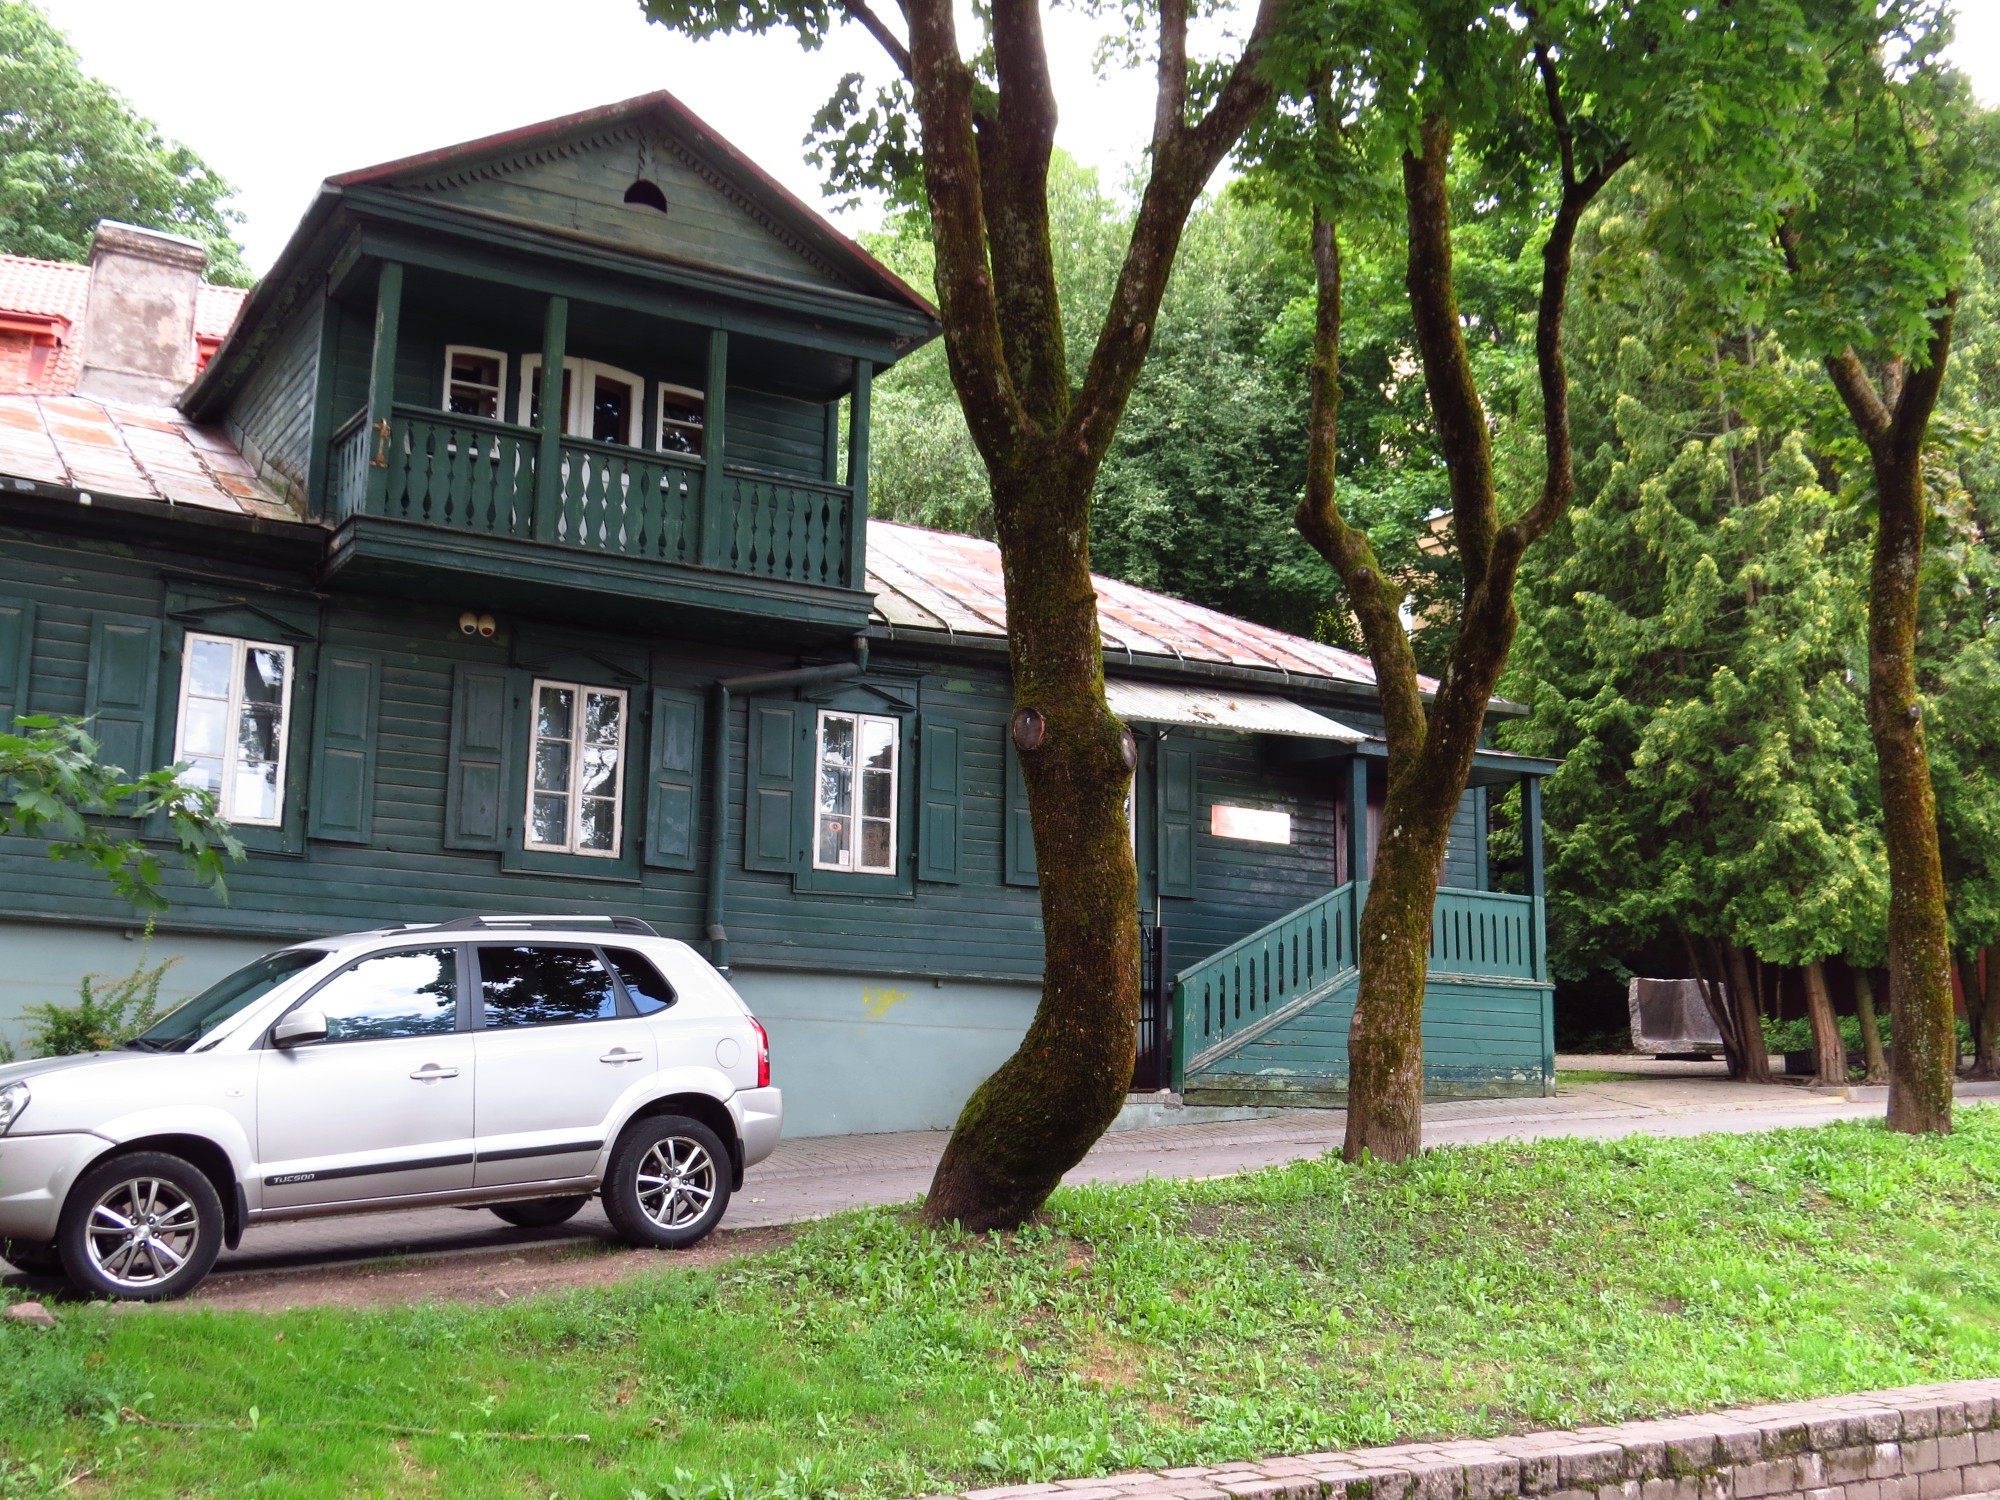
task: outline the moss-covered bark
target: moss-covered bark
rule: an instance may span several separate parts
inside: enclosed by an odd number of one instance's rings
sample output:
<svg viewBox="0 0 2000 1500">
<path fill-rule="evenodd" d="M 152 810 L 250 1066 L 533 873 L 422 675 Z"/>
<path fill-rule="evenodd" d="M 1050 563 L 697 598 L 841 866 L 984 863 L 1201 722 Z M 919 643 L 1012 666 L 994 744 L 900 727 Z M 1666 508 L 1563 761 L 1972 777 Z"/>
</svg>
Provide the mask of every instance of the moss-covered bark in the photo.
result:
<svg viewBox="0 0 2000 1500">
<path fill-rule="evenodd" d="M 1855 968 L 1854 974 L 1857 1008 L 1866 1067 L 1866 1082 L 1879 1085 L 1888 1077 L 1888 1064 L 1879 1029 L 1879 1019 L 1875 1000 L 1873 978 L 1867 969 Z"/>
<path fill-rule="evenodd" d="M 1744 1056 L 1742 1078 L 1751 1083 L 1768 1083 L 1773 1079 L 1768 1049 L 1765 1044 L 1758 987 L 1753 980 L 1748 956 L 1742 947 L 1731 944 L 1727 946 L 1730 969 L 1730 988 L 1737 1027 L 1743 1040 Z"/>
<path fill-rule="evenodd" d="M 1890 879 L 1890 904 L 1887 940 L 1894 1032 L 1888 1112 L 1889 1127 L 1914 1134 L 1950 1131 L 1957 1050 L 1944 880 L 1916 669 L 1922 553 L 1929 511 L 1921 454 L 1947 363 L 1956 298 L 1955 293 L 1934 310 L 1932 336 L 1919 369 L 1891 363 L 1880 386 L 1852 349 L 1826 360 L 1827 371 L 1869 453 L 1878 503 L 1878 521 L 1870 575 L 1868 717 L 1877 760 Z"/>
<path fill-rule="evenodd" d="M 1814 1042 L 1816 1081 L 1825 1084 L 1843 1084 L 1847 1076 L 1846 1054 L 1822 963 L 1816 960 L 1807 965 L 1804 971 L 1809 1015 Z"/>
<path fill-rule="evenodd" d="M 1535 346 L 1543 400 L 1544 482 L 1537 500 L 1504 524 L 1500 517 L 1488 423 L 1459 314 L 1453 269 L 1449 174 L 1455 127 L 1444 113 L 1428 116 L 1401 165 L 1409 244 L 1405 281 L 1438 446 L 1448 469 L 1452 502 L 1452 537 L 1465 577 L 1457 637 L 1428 705 L 1424 701 L 1409 640 L 1398 615 L 1403 590 L 1385 577 L 1366 534 L 1345 522 L 1337 501 L 1336 475 L 1341 279 L 1338 234 L 1329 211 L 1315 214 L 1314 245 L 1317 297 L 1307 488 L 1296 517 L 1300 530 L 1339 574 L 1374 666 L 1385 722 L 1389 776 L 1381 833 L 1359 935 L 1360 985 L 1348 1042 L 1350 1076 L 1345 1156 L 1400 1160 L 1421 1148 L 1423 1003 L 1432 910 L 1453 814 L 1464 791 L 1491 699 L 1516 631 L 1513 587 L 1522 556 L 1569 504 L 1574 487 L 1566 374 L 1560 340 L 1576 230 L 1585 210 L 1627 156 L 1618 146 L 1579 176 L 1555 61 L 1539 53 L 1552 130 L 1563 163 L 1563 193 L 1544 250 Z"/>
<path fill-rule="evenodd" d="M 1160 4 L 1158 87 L 1150 166 L 1124 263 L 1084 378 L 1073 388 L 1054 273 L 1046 190 L 1057 118 L 1038 6 L 1031 0 L 1000 0 L 986 11 L 994 88 L 984 86 L 960 45 L 951 0 L 906 0 L 907 48 L 879 23 L 870 27 L 909 82 L 921 128 L 923 169 L 935 247 L 936 283 L 947 358 L 969 431 L 990 475 L 1003 567 L 1017 708 L 1041 714 L 1046 736 L 1023 755 L 1041 889 L 1045 955 L 1042 999 L 1020 1048 L 968 1101 L 940 1164 L 924 1212 L 978 1230 L 1021 1223 L 1115 1118 L 1135 1061 L 1138 1002 L 1137 880 L 1122 807 L 1130 776 L 1120 728 L 1106 708 L 1090 554 L 1090 500 L 1095 477 L 1141 369 L 1184 223 L 1204 185 L 1271 92 L 1258 71 L 1261 52 L 1284 12 L 1284 0 L 1263 0 L 1237 64 L 1205 79 L 1200 112 L 1191 119 L 1186 0 Z"/>
</svg>

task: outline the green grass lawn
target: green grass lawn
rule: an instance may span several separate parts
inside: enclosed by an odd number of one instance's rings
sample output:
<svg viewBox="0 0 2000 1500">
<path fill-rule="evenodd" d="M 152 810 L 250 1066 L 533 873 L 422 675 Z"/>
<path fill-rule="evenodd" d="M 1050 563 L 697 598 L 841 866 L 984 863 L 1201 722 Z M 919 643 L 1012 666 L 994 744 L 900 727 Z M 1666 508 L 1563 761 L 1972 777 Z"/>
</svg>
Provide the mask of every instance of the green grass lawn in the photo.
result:
<svg viewBox="0 0 2000 1500">
<path fill-rule="evenodd" d="M 0 1325 L 0 1495 L 43 1492 L 89 1468 L 68 1494 L 496 1495 L 734 1500 L 918 1494 L 973 1484 L 1544 1426 L 2000 1372 L 2000 1109 L 1965 1109 L 1956 1137 L 1918 1142 L 1855 1124 L 1744 1138 L 1450 1147 L 1393 1169 L 1312 1162 L 1224 1181 L 1062 1191 L 1042 1224 L 1016 1237 L 969 1239 L 918 1229 L 894 1211 L 853 1214 L 808 1230 L 793 1247 L 702 1271 L 659 1270 L 614 1287 L 495 1306 L 436 1305 L 275 1315 L 70 1307 L 55 1332 Z"/>
</svg>

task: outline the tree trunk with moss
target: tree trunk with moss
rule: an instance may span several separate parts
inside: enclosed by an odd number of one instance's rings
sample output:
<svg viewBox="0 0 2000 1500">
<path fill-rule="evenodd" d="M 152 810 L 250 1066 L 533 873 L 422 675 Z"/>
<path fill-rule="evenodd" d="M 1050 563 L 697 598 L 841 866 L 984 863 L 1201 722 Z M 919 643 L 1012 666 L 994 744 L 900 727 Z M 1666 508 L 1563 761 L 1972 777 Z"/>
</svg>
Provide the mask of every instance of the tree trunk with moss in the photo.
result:
<svg viewBox="0 0 2000 1500">
<path fill-rule="evenodd" d="M 1727 944 L 1731 974 L 1730 984 L 1739 1031 L 1744 1040 L 1745 1054 L 1744 1080 L 1753 1083 L 1771 1083 L 1773 1075 L 1762 1023 L 1762 1008 L 1757 988 L 1753 981 L 1750 961 L 1744 949 L 1734 944 Z"/>
<path fill-rule="evenodd" d="M 1857 967 L 1853 969 L 1857 1006 L 1866 1070 L 1866 1082 L 1878 1085 L 1888 1077 L 1888 1064 L 1880 1032 L 1880 1022 L 1875 1000 L 1873 978 L 1868 970 Z"/>
<path fill-rule="evenodd" d="M 1870 573 L 1868 717 L 1878 765 L 1890 882 L 1887 946 L 1895 1029 L 1888 1110 L 1890 1128 L 1911 1133 L 1950 1132 L 1957 1050 L 1944 880 L 1916 669 L 1922 554 L 1929 509 L 1921 452 L 1948 361 L 1956 293 L 1933 310 L 1933 331 L 1920 369 L 1891 362 L 1876 380 L 1852 349 L 1825 360 L 1826 369 L 1869 453 L 1878 504 L 1878 520 Z"/>
<path fill-rule="evenodd" d="M 1846 1052 L 1822 962 L 1816 959 L 1805 966 L 1804 974 L 1809 1016 L 1814 1044 L 1816 1081 L 1825 1084 L 1843 1084 L 1847 1077 Z"/>
<path fill-rule="evenodd" d="M 1375 670 L 1388 750 L 1388 791 L 1359 934 L 1359 990 L 1348 1039 L 1349 1090 L 1344 1156 L 1400 1160 L 1421 1148 L 1423 1080 L 1422 1023 L 1431 918 L 1450 829 L 1516 628 L 1513 590 L 1522 555 L 1563 512 L 1575 490 L 1561 333 L 1575 237 L 1582 215 L 1628 154 L 1620 146 L 1579 176 L 1555 60 L 1545 49 L 1537 54 L 1554 136 L 1563 162 L 1562 195 L 1544 250 L 1535 345 L 1544 407 L 1545 472 L 1541 494 L 1519 516 L 1501 523 L 1489 425 L 1458 311 L 1453 265 L 1449 178 L 1455 131 L 1448 115 L 1429 115 L 1401 164 L 1408 239 L 1406 286 L 1436 439 L 1451 480 L 1453 538 L 1465 579 L 1456 638 L 1430 704 L 1424 703 L 1409 637 L 1399 617 L 1403 591 L 1385 576 L 1366 533 L 1347 522 L 1338 504 L 1335 466 L 1338 429 L 1341 275 L 1338 230 L 1329 210 L 1315 213 L 1313 238 L 1317 307 L 1312 367 L 1307 484 L 1296 524 L 1341 578 Z"/>
<path fill-rule="evenodd" d="M 1038 5 L 1032 0 L 998 0 L 987 12 L 992 88 L 961 49 L 951 0 L 906 0 L 907 45 L 861 0 L 845 4 L 900 68 L 914 99 L 935 251 L 936 286 L 947 359 L 969 432 L 989 474 L 1003 567 L 1018 730 L 1035 844 L 1043 919 L 1044 979 L 1038 1008 L 1020 1047 L 969 1099 L 938 1167 L 924 1213 L 978 1230 L 1015 1225 L 1033 1213 L 1117 1114 L 1135 1062 L 1138 1006 L 1137 879 L 1123 809 L 1132 771 L 1122 729 L 1107 709 L 1090 553 L 1091 496 L 1097 473 L 1142 367 L 1186 218 L 1209 179 L 1269 95 L 1258 63 L 1284 1 L 1264 0 L 1237 63 L 1207 76 L 1187 58 L 1187 0 L 1166 0 L 1159 8 L 1156 106 L 1148 178 L 1103 326 L 1082 380 L 1073 387 L 1054 272 L 1047 187 L 1057 117 Z"/>
</svg>

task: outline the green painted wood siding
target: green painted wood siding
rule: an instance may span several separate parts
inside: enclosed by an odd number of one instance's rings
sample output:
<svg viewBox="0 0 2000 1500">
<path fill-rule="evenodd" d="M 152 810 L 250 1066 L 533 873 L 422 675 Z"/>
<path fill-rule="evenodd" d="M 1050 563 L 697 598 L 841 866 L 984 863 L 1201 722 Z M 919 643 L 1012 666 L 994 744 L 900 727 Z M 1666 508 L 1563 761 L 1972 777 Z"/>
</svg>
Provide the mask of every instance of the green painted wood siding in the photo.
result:
<svg viewBox="0 0 2000 1500">
<path fill-rule="evenodd" d="M 312 423 L 320 354 L 320 308 L 315 302 L 301 309 L 264 351 L 257 368 L 231 406 L 223 428 L 265 481 L 297 508 L 304 510 L 313 435 Z"/>
<path fill-rule="evenodd" d="M 677 937 L 702 939 L 713 750 L 713 679 L 793 666 L 795 654 L 570 630 L 576 659 L 635 661 L 647 681 L 632 688 L 629 756 L 692 807 L 693 853 L 673 818 L 655 824 L 645 795 L 625 805 L 625 836 L 647 851 L 626 879 L 587 859 L 521 869 L 520 852 L 454 848 L 447 836 L 455 679 L 478 673 L 518 684 L 512 643 L 536 623 L 506 616 L 494 641 L 463 636 L 456 622 L 461 604 L 340 596 L 321 606 L 305 577 L 290 580 L 305 619 L 322 619 L 317 640 L 301 645 L 294 706 L 317 705 L 324 735 L 289 749 L 295 764 L 316 768 L 313 837 L 256 853 L 231 875 L 226 908 L 168 864 L 169 926 L 289 936 L 485 910 L 637 911 Z M 956 729 L 958 776 L 955 810 L 948 778 L 924 783 L 936 832 L 956 816 L 956 882 L 941 847 L 911 895 L 799 890 L 792 873 L 746 869 L 743 855 L 747 702 L 734 698 L 726 731 L 732 764 L 726 850 L 727 924 L 737 965 L 1033 979 L 1042 964 L 1039 892 L 1004 880 L 1005 738 L 1012 697 L 1003 665 L 949 666 L 877 646 L 872 677 L 914 698 L 914 712 Z M 1278 769 L 1252 739 L 1176 733 L 1195 761 L 1194 898 L 1163 901 L 1176 968 L 1200 958 L 1325 892 L 1334 882 L 1342 763 Z M 0 537 L 0 596 L 35 607 L 29 702 L 38 711 L 82 713 L 90 701 L 93 635 L 143 640 L 164 618 L 164 570 L 215 567 L 197 556 L 139 556 L 116 543 L 79 546 L 15 534 Z M 47 862 L 37 845 L 0 842 L 0 913 L 122 924 L 131 916 L 87 869 Z M 1295 841 L 1287 848 L 1213 838 L 1208 809 L 1218 800 L 1291 809 Z M 645 735 L 661 692 L 696 718 L 658 747 Z M 171 740 L 172 694 L 157 693 L 155 745 Z M 1141 862 L 1157 858 L 1148 814 L 1141 810 Z M 920 853 L 915 806 L 900 835 L 906 853 Z M 364 726 L 369 671 L 375 673 L 372 744 Z M 908 774 L 924 777 L 926 745 L 916 743 Z M 511 790 L 520 769 L 509 762 L 491 779 Z M 519 826 L 519 809 L 506 800 L 501 820 Z M 478 755 L 461 757 L 458 782 Z M 586 664 L 583 679 L 610 682 Z M 518 740 L 497 752 L 519 758 Z"/>
<path fill-rule="evenodd" d="M 522 157 L 504 158 L 436 180 L 408 179 L 395 190 L 409 197 L 500 215 L 565 233 L 575 233 L 647 254 L 662 254 L 813 286 L 842 285 L 816 256 L 786 243 L 731 194 L 714 185 L 681 156 L 674 143 L 649 124 L 636 123 Z M 668 212 L 625 204 L 624 195 L 635 179 L 635 171 L 657 184 L 667 199 Z"/>
<path fill-rule="evenodd" d="M 825 465 L 826 407 L 818 403 L 732 386 L 728 393 L 726 415 L 726 461 L 731 464 L 746 464 L 815 479 L 823 477 Z"/>
</svg>

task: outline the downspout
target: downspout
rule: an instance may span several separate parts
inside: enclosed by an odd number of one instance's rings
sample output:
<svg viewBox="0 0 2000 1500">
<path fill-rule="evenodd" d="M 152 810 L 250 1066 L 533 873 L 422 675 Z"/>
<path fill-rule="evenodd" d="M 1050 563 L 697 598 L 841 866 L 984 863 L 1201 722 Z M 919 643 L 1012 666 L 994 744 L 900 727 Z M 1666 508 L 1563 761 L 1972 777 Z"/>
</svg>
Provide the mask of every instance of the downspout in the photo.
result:
<svg viewBox="0 0 2000 1500">
<path fill-rule="evenodd" d="M 715 680 L 714 788 L 710 829 L 706 934 L 711 962 L 724 974 L 729 973 L 728 940 L 725 923 L 728 810 L 730 778 L 729 735 L 729 712 L 732 693 L 817 686 L 860 676 L 867 668 L 869 648 L 865 634 L 853 637 L 854 661 Z"/>
</svg>

